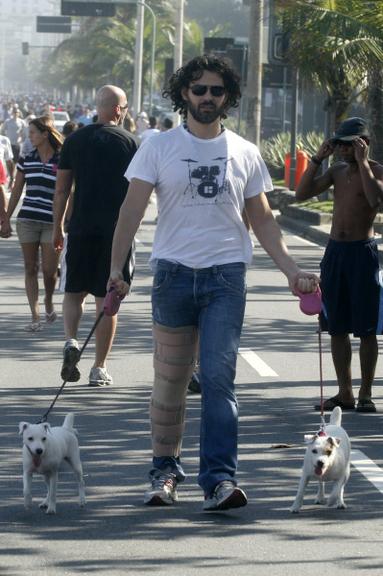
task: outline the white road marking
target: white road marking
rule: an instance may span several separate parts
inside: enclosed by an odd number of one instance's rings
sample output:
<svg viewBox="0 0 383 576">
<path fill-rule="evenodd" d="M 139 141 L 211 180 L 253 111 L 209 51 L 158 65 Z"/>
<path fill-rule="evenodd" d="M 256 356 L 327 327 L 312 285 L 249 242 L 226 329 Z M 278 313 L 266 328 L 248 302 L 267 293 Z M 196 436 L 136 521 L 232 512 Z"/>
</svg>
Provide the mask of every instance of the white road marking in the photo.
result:
<svg viewBox="0 0 383 576">
<path fill-rule="evenodd" d="M 371 483 L 383 494 L 383 470 L 378 466 L 371 460 L 362 452 L 358 450 L 351 450 L 351 462 L 354 467 Z"/>
<path fill-rule="evenodd" d="M 301 241 L 303 243 L 313 246 L 318 246 L 318 244 L 310 241 L 306 239 L 296 235 L 293 235 L 293 239 L 294 238 Z"/>
<path fill-rule="evenodd" d="M 264 376 L 278 377 L 278 374 L 263 361 L 255 352 L 248 348 L 240 348 L 239 352 L 243 359 L 247 361 L 252 368 L 261 376 L 266 377 Z"/>
</svg>

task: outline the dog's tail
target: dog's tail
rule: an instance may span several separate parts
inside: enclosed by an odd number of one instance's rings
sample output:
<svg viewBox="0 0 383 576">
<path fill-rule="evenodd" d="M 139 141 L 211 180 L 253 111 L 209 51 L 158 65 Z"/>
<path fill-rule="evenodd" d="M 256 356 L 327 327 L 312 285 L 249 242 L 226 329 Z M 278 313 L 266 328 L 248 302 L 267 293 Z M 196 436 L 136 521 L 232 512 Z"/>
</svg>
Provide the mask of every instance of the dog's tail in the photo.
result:
<svg viewBox="0 0 383 576">
<path fill-rule="evenodd" d="M 63 427 L 64 428 L 68 429 L 69 431 L 74 432 L 73 424 L 74 422 L 74 414 L 72 413 L 68 413 L 70 414 L 67 414 L 64 420 Z"/>
<path fill-rule="evenodd" d="M 342 411 L 340 407 L 338 406 L 336 406 L 333 410 L 330 417 L 330 424 L 337 426 L 339 426 L 341 425 L 342 415 Z"/>
</svg>

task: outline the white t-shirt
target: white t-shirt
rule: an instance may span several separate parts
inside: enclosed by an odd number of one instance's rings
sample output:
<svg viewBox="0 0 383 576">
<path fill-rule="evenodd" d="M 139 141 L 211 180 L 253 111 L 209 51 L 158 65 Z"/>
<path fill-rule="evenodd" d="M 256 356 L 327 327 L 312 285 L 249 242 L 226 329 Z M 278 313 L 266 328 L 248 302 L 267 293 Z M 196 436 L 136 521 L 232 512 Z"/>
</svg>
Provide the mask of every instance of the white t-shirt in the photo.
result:
<svg viewBox="0 0 383 576">
<path fill-rule="evenodd" d="M 5 136 L 0 135 L 0 159 L 4 164 L 8 161 L 13 159 L 13 154 L 11 144 L 9 138 Z"/>
<path fill-rule="evenodd" d="M 252 256 L 251 240 L 241 217 L 245 199 L 273 189 L 271 178 L 257 147 L 253 144 L 227 129 L 214 139 L 200 139 L 192 135 L 182 125 L 147 140 L 134 156 L 125 174 L 129 181 L 135 178 L 154 184 L 157 196 L 158 206 L 158 221 L 153 246 L 151 261 L 161 258 L 180 263 L 191 268 L 203 268 L 215 265 L 238 262 L 250 263 Z"/>
<path fill-rule="evenodd" d="M 145 141 L 149 138 L 156 134 L 160 133 L 160 130 L 156 128 L 148 128 L 141 133 L 140 139 L 141 137 L 141 143 Z"/>
</svg>

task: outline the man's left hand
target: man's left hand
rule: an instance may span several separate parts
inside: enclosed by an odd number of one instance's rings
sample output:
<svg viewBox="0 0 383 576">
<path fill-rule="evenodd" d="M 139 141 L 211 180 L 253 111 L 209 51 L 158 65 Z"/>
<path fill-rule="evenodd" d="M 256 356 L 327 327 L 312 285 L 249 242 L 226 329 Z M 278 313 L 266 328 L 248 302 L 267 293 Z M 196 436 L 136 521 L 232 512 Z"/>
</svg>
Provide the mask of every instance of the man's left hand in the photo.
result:
<svg viewBox="0 0 383 576">
<path fill-rule="evenodd" d="M 294 295 L 298 295 L 300 293 L 310 293 L 315 291 L 319 285 L 319 278 L 314 274 L 301 271 L 290 279 L 289 277 L 289 285 L 291 290 Z"/>
</svg>

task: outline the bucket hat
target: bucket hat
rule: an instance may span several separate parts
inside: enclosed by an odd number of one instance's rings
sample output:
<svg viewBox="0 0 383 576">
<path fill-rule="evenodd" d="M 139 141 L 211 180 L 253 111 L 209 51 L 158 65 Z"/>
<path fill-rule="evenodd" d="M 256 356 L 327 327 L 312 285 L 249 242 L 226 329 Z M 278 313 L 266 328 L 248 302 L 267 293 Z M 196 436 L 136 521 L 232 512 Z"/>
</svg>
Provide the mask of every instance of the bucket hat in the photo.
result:
<svg viewBox="0 0 383 576">
<path fill-rule="evenodd" d="M 345 141 L 352 141 L 359 137 L 368 136 L 368 131 L 366 122 L 362 118 L 356 117 L 351 117 L 342 122 L 338 127 L 336 131 L 331 139 L 334 142 L 338 140 Z"/>
</svg>

